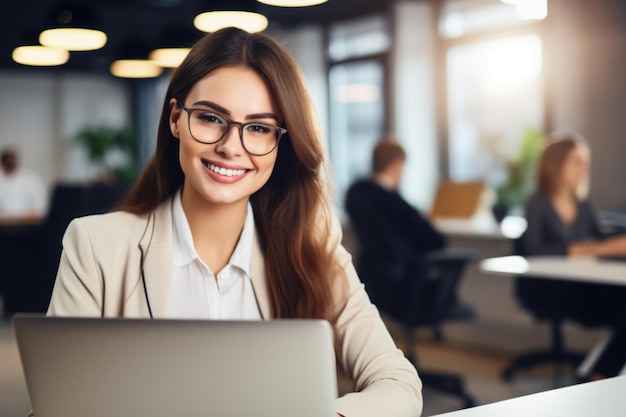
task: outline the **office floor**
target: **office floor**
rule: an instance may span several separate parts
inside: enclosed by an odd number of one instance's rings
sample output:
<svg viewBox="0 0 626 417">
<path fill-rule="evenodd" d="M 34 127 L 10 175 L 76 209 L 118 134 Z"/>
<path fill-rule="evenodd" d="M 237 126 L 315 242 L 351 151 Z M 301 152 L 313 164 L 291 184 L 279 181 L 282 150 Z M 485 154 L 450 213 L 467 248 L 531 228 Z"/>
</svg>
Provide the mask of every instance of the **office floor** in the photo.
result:
<svg viewBox="0 0 626 417">
<path fill-rule="evenodd" d="M 500 373 L 512 356 L 507 354 L 456 345 L 445 341 L 438 343 L 431 341 L 428 335 L 419 334 L 417 352 L 421 364 L 431 370 L 459 372 L 464 376 L 467 389 L 475 398 L 478 404 L 483 404 L 540 391 L 573 383 L 567 376 L 555 380 L 553 369 L 549 367 L 541 368 L 519 374 L 512 382 L 505 382 L 500 377 Z M 25 417 L 30 409 L 30 405 L 22 372 L 18 353 L 9 319 L 0 319 L 0 417 Z M 459 400 L 448 395 L 436 392 L 426 387 L 424 391 L 424 417 L 459 409 L 463 406 Z M 399 346 L 403 346 L 403 340 L 394 325 L 390 323 L 389 328 Z M 349 390 L 351 383 L 340 376 L 339 383 L 340 391 Z"/>
</svg>

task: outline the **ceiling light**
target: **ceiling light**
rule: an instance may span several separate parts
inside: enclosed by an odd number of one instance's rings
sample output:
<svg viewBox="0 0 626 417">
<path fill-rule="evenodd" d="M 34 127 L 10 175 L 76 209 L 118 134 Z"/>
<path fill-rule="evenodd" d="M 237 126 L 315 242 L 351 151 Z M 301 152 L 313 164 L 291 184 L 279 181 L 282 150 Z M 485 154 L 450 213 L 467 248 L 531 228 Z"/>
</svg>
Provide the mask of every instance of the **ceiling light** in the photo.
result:
<svg viewBox="0 0 626 417">
<path fill-rule="evenodd" d="M 261 32 L 267 27 L 269 22 L 266 17 L 261 14 L 251 12 L 237 11 L 214 11 L 202 13 L 196 16 L 194 20 L 194 26 L 198 29 L 204 32 L 213 32 L 226 27 L 237 27 L 250 33 Z"/>
<path fill-rule="evenodd" d="M 12 53 L 12 57 L 15 62 L 25 65 L 38 66 L 56 66 L 64 64 L 69 60 L 69 53 L 67 50 L 59 48 L 54 48 L 38 45 L 35 46 L 21 46 L 14 49 Z"/>
<path fill-rule="evenodd" d="M 190 48 L 160 48 L 154 50 L 150 53 L 149 58 L 152 61 L 157 65 L 161 67 L 170 68 L 174 68 L 178 67 L 190 51 Z"/>
<path fill-rule="evenodd" d="M 82 28 L 55 28 L 42 31 L 39 37 L 39 41 L 42 45 L 67 49 L 73 51 L 84 51 L 100 49 L 107 43 L 107 35 L 103 32 L 98 30 Z"/>
<path fill-rule="evenodd" d="M 302 7 L 318 5 L 326 2 L 329 0 L 256 0 L 261 3 L 273 6 L 286 7 Z"/>
<path fill-rule="evenodd" d="M 143 59 L 123 59 L 112 62 L 110 69 L 111 73 L 115 76 L 123 78 L 153 78 L 159 76 L 162 72 L 162 68 L 158 66 L 152 61 Z"/>
<path fill-rule="evenodd" d="M 531 20 L 541 20 L 546 18 L 548 13 L 548 9 L 547 0 L 518 0 L 515 4 L 516 9 L 515 11 L 518 17 L 522 19 Z"/>
</svg>

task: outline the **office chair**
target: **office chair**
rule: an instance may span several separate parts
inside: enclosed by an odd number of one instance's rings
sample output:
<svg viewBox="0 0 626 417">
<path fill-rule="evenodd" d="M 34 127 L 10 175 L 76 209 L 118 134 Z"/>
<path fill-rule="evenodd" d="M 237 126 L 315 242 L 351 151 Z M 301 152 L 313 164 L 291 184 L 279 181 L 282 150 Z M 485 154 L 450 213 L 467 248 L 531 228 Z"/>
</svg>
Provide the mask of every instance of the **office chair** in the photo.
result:
<svg viewBox="0 0 626 417">
<path fill-rule="evenodd" d="M 406 357 L 416 366 L 424 385 L 461 398 L 466 408 L 475 405 L 474 400 L 465 390 L 461 375 L 426 370 L 419 365 L 416 355 L 415 331 L 419 328 L 432 328 L 435 340 L 442 339 L 441 326 L 449 321 L 466 320 L 475 317 L 473 308 L 459 299 L 457 295 L 457 289 L 466 267 L 475 257 L 475 252 L 467 250 L 434 250 L 417 257 L 411 268 L 407 269 L 403 266 L 391 262 L 377 261 L 375 257 L 361 256 L 355 258 L 359 274 L 372 301 L 381 312 L 403 328 L 406 344 L 404 349 Z"/>
<path fill-rule="evenodd" d="M 403 280 L 389 286 L 384 282 L 385 276 L 377 274 L 378 280 L 365 273 L 365 286 L 373 302 L 380 310 L 403 328 L 406 342 L 405 349 L 406 357 L 417 367 L 424 385 L 459 397 L 463 400 L 465 408 L 475 405 L 473 398 L 465 391 L 462 377 L 455 374 L 431 371 L 423 368 L 419 365 L 416 355 L 415 329 L 427 327 L 432 329 L 436 340 L 442 339 L 440 326 L 450 321 L 467 320 L 474 317 L 473 308 L 459 299 L 457 295 L 457 288 L 467 265 L 475 258 L 473 252 L 467 251 L 438 250 L 428 252 L 418 258 L 411 273 L 406 275 Z"/>
<path fill-rule="evenodd" d="M 553 280 L 548 278 L 517 276 L 514 280 L 514 294 L 520 306 L 531 314 L 536 320 L 549 323 L 550 329 L 550 346 L 546 349 L 534 350 L 520 354 L 503 370 L 501 375 L 504 380 L 511 380 L 516 372 L 544 364 L 561 365 L 571 365 L 575 369 L 585 357 L 584 353 L 566 349 L 563 331 L 563 324 L 567 321 L 574 322 L 585 327 L 597 327 L 611 325 L 606 315 L 596 313 L 590 304 L 587 308 L 581 308 L 584 302 L 573 300 L 570 295 L 575 293 L 582 294 L 594 290 L 593 284 Z M 520 238 L 513 242 L 514 255 L 525 255 Z M 555 367 L 555 373 L 559 368 Z"/>
<path fill-rule="evenodd" d="M 21 255 L 19 259 L 14 262 L 15 266 L 12 271 L 12 279 L 14 283 L 11 291 L 7 291 L 5 303 L 5 312 L 9 315 L 19 312 L 46 312 L 51 295 L 62 250 L 62 237 L 68 225 L 72 219 L 86 215 L 102 213 L 111 209 L 120 201 L 129 186 L 125 184 L 56 184 L 53 190 L 48 212 L 42 224 L 33 232 L 23 237 Z"/>
</svg>

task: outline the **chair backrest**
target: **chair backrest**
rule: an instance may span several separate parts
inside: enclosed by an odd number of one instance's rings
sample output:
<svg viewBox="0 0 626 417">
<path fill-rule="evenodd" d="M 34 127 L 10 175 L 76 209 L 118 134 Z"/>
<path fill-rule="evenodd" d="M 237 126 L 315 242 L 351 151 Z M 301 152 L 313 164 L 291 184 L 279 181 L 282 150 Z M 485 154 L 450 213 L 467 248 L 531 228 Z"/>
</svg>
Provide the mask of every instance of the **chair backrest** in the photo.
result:
<svg viewBox="0 0 626 417">
<path fill-rule="evenodd" d="M 61 246 L 61 239 L 70 221 L 75 218 L 87 215 L 103 213 L 111 209 L 121 200 L 128 188 L 127 184 L 78 184 L 62 183 L 56 185 L 53 191 L 49 210 L 44 223 L 44 237 L 49 248 L 55 248 L 54 257 L 60 256 Z"/>
<path fill-rule="evenodd" d="M 458 288 L 467 266 L 476 258 L 475 252 L 470 250 L 459 250 L 448 249 L 428 252 L 419 258 L 414 269 L 406 279 L 401 307 L 390 314 L 397 320 L 409 326 L 430 325 L 435 325 L 444 321 L 449 317 L 449 312 L 459 303 Z"/>
<path fill-rule="evenodd" d="M 475 252 L 470 250 L 445 249 L 428 252 L 417 258 L 413 266 L 402 277 L 399 281 L 397 276 L 391 276 L 383 274 L 366 274 L 369 280 L 364 283 L 372 301 L 381 311 L 405 326 L 436 325 L 448 319 L 450 311 L 459 303 L 458 286 L 468 265 L 476 258 Z"/>
<path fill-rule="evenodd" d="M 57 184 L 53 191 L 48 213 L 40 231 L 39 243 L 43 255 L 37 267 L 38 284 L 33 286 L 32 295 L 37 301 L 38 307 L 29 309 L 29 311 L 46 311 L 51 294 L 62 250 L 62 238 L 68 225 L 72 219 L 87 215 L 103 213 L 109 211 L 121 200 L 128 188 L 127 184 Z"/>
</svg>

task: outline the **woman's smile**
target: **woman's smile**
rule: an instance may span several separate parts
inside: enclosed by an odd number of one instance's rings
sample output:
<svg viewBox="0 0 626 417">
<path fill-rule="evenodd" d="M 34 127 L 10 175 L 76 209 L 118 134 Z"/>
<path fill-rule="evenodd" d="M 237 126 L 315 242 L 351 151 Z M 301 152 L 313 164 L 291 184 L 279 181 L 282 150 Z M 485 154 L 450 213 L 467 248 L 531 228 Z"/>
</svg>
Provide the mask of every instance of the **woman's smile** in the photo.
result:
<svg viewBox="0 0 626 417">
<path fill-rule="evenodd" d="M 224 164 L 220 164 L 203 159 L 202 162 L 206 169 L 208 176 L 216 181 L 229 183 L 238 181 L 245 177 L 245 175 L 251 170 L 232 166 L 228 166 Z"/>
</svg>

